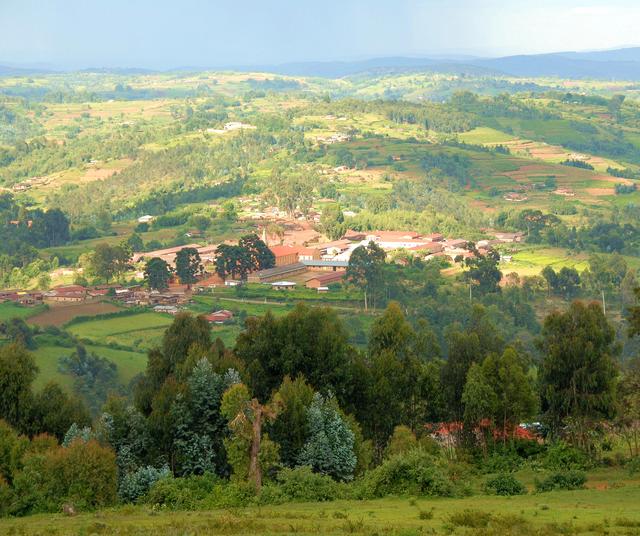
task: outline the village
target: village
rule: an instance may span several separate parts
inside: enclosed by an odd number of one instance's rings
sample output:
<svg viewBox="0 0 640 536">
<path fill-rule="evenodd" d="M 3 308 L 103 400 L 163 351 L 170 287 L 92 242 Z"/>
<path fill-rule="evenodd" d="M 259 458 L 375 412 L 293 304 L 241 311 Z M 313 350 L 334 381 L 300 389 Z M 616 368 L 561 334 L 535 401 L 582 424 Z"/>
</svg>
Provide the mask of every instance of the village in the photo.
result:
<svg viewBox="0 0 640 536">
<path fill-rule="evenodd" d="M 451 262 L 457 262 L 478 255 L 484 255 L 497 245 L 522 242 L 524 233 L 490 231 L 494 238 L 475 242 L 462 238 L 448 238 L 439 233 L 423 234 L 412 231 L 347 231 L 339 240 L 320 242 L 321 237 L 306 221 L 287 226 L 280 237 L 269 236 L 266 225 L 262 227 L 261 238 L 274 255 L 275 264 L 272 268 L 251 272 L 246 281 L 221 278 L 215 271 L 217 245 L 205 245 L 193 243 L 151 251 L 134 253 L 131 260 L 135 273 L 136 284 L 123 284 L 117 283 L 87 286 L 69 284 L 56 286 L 47 291 L 25 290 L 4 290 L 0 292 L 0 302 L 11 302 L 23 306 L 32 307 L 45 304 L 56 307 L 68 304 L 93 303 L 107 300 L 122 306 L 149 308 L 155 312 L 175 315 L 191 302 L 193 294 L 216 292 L 216 288 L 236 287 L 246 284 L 259 284 L 271 289 L 284 292 L 298 288 L 314 290 L 318 293 L 330 293 L 343 283 L 352 253 L 357 248 L 373 242 L 386 252 L 394 262 L 405 263 L 409 256 L 426 260 L 441 257 Z M 175 269 L 176 254 L 184 248 L 196 249 L 204 270 L 195 285 L 183 285 L 174 277 L 167 289 L 160 291 L 147 288 L 142 282 L 144 263 L 153 258 L 159 258 Z M 233 319 L 233 312 L 226 310 L 217 310 L 205 315 L 205 319 L 212 324 L 223 324 Z M 511 257 L 504 255 L 501 260 L 508 262 Z"/>
</svg>

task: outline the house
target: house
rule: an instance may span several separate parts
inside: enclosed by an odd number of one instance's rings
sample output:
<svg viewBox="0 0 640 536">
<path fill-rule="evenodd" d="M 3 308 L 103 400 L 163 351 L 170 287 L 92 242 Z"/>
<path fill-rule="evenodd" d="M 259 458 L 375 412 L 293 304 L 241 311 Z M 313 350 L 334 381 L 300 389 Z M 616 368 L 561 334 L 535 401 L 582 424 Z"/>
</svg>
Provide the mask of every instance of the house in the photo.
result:
<svg viewBox="0 0 640 536">
<path fill-rule="evenodd" d="M 508 243 L 521 242 L 524 237 L 524 232 L 495 232 L 494 234 L 497 240 L 502 243 Z"/>
<path fill-rule="evenodd" d="M 444 236 L 442 234 L 438 233 L 433 233 L 422 237 L 425 239 L 430 241 L 431 242 L 441 242 L 444 240 Z"/>
<path fill-rule="evenodd" d="M 28 306 L 35 306 L 43 303 L 44 295 L 42 292 L 36 291 L 25 291 L 23 292 L 18 292 L 14 300 L 13 301 L 19 305 Z"/>
<path fill-rule="evenodd" d="M 64 285 L 56 287 L 50 291 L 44 293 L 44 297 L 48 300 L 58 302 L 80 302 L 85 300 L 87 296 L 87 289 L 79 285 Z"/>
<path fill-rule="evenodd" d="M 150 215 L 146 215 L 139 217 L 137 220 L 138 223 L 147 223 L 145 224 L 151 223 L 154 219 L 154 217 Z"/>
<path fill-rule="evenodd" d="M 300 246 L 282 245 L 269 247 L 275 257 L 275 266 L 278 267 L 297 263 L 304 260 L 319 260 L 321 256 L 319 249 Z"/>
<path fill-rule="evenodd" d="M 295 282 L 287 281 L 279 281 L 271 283 L 272 288 L 276 290 L 289 290 L 295 288 L 296 284 Z"/>
<path fill-rule="evenodd" d="M 298 249 L 292 246 L 280 245 L 278 246 L 272 246 L 269 248 L 275 256 L 275 266 L 278 267 L 298 263 Z"/>
<path fill-rule="evenodd" d="M 319 289 L 324 287 L 328 287 L 329 284 L 341 282 L 343 279 L 346 272 L 343 270 L 338 271 L 334 271 L 318 274 L 315 275 L 306 281 L 305 286 L 308 288 L 312 288 Z"/>
<path fill-rule="evenodd" d="M 233 312 L 226 310 L 219 310 L 204 316 L 206 321 L 212 324 L 223 324 L 233 319 Z"/>
<path fill-rule="evenodd" d="M 161 313 L 165 313 L 173 315 L 175 315 L 179 312 L 179 308 L 173 305 L 157 305 L 152 309 L 156 312 Z"/>
<path fill-rule="evenodd" d="M 321 262 L 319 261 L 303 261 L 303 262 L 281 266 L 276 266 L 276 267 L 251 273 L 248 278 L 248 281 L 254 283 L 268 283 L 282 279 L 284 277 L 292 277 L 292 276 L 304 273 L 308 270 L 304 263 L 309 262 Z"/>
<path fill-rule="evenodd" d="M 468 241 L 464 239 L 448 239 L 447 238 L 445 247 L 447 250 L 454 249 L 463 249 L 467 247 L 468 243 Z"/>
<path fill-rule="evenodd" d="M 331 271 L 344 270 L 348 267 L 349 263 L 348 261 L 336 260 L 328 260 L 323 259 L 319 260 L 305 260 L 300 262 L 307 270 L 314 270 Z"/>
<path fill-rule="evenodd" d="M 407 249 L 412 252 L 423 253 L 427 255 L 430 255 L 444 251 L 444 247 L 441 243 L 433 242 L 427 242 L 429 243 L 420 244 Z"/>
</svg>

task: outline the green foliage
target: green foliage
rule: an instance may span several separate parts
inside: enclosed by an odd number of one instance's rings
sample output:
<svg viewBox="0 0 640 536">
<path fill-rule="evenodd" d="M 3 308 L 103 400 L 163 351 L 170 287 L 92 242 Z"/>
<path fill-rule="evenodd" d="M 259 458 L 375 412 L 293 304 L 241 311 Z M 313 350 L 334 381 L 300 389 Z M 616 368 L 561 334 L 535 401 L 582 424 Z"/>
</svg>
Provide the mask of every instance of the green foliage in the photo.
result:
<svg viewBox="0 0 640 536">
<path fill-rule="evenodd" d="M 318 502 L 335 500 L 341 497 L 341 486 L 333 480 L 330 476 L 316 473 L 308 465 L 292 469 L 286 468 L 279 472 L 276 479 L 279 490 L 287 501 L 294 501 L 307 502 L 318 501 Z"/>
<path fill-rule="evenodd" d="M 366 498 L 377 498 L 389 495 L 450 496 L 454 495 L 454 487 L 448 477 L 442 460 L 420 449 L 416 449 L 406 454 L 396 455 L 385 461 L 379 466 L 367 473 L 360 484 L 361 495 Z"/>
<path fill-rule="evenodd" d="M 281 462 L 286 466 L 291 467 L 296 465 L 298 456 L 308 437 L 308 408 L 312 403 L 314 395 L 313 389 L 301 375 L 292 380 L 286 375 L 277 393 L 283 403 L 283 408 L 270 428 L 270 436 L 280 447 Z"/>
<path fill-rule="evenodd" d="M 199 254 L 196 248 L 183 248 L 177 252 L 175 260 L 175 274 L 179 277 L 182 284 L 190 285 L 196 282 L 198 276 L 202 274 L 203 268 Z"/>
<path fill-rule="evenodd" d="M 118 494 L 121 500 L 125 502 L 137 502 L 147 494 L 154 484 L 161 480 L 171 478 L 171 473 L 168 467 L 157 468 L 150 466 L 140 467 L 140 468 L 133 472 L 126 474 L 121 480 L 118 490 Z"/>
<path fill-rule="evenodd" d="M 355 471 L 357 460 L 354 450 L 354 434 L 341 416 L 335 400 L 330 394 L 326 399 L 317 392 L 307 412 L 309 436 L 298 457 L 298 464 L 311 466 L 317 472 L 331 476 L 339 480 L 351 480 Z"/>
<path fill-rule="evenodd" d="M 521 495 L 526 493 L 526 487 L 511 474 L 500 474 L 487 480 L 484 487 L 487 492 L 503 496 Z"/>
<path fill-rule="evenodd" d="M 558 490 L 572 490 L 583 489 L 587 480 L 587 477 L 585 473 L 581 471 L 565 471 L 551 474 L 542 480 L 536 480 L 535 484 L 537 492 L 546 492 Z"/>
<path fill-rule="evenodd" d="M 116 466 L 114 453 L 109 449 L 101 446 L 95 441 L 75 441 L 68 447 L 53 446 L 41 451 L 34 450 L 25 455 L 23 468 L 15 478 L 14 487 L 17 500 L 14 513 L 21 514 L 43 512 L 59 512 L 63 503 L 70 503 L 80 510 L 90 509 L 112 505 L 116 498 Z"/>
<path fill-rule="evenodd" d="M 204 500 L 211 494 L 215 486 L 219 483 L 219 479 L 213 475 L 209 474 L 202 475 L 194 475 L 182 478 L 162 478 L 154 482 L 149 490 L 144 497 L 144 502 L 151 505 L 155 505 L 172 510 L 193 510 L 199 507 Z"/>
<path fill-rule="evenodd" d="M 145 265 L 144 276 L 145 283 L 150 289 L 157 290 L 164 290 L 168 288 L 172 272 L 170 267 L 167 262 L 162 259 L 156 257 L 149 260 Z"/>
<path fill-rule="evenodd" d="M 575 301 L 566 313 L 554 312 L 545 319 L 540 346 L 544 356 L 540 374 L 544 410 L 551 426 L 557 429 L 566 418 L 570 417 L 576 419 L 582 424 L 578 431 L 576 441 L 587 448 L 590 442 L 584 428 L 585 421 L 609 416 L 613 413 L 614 396 L 617 373 L 614 358 L 618 350 L 615 341 L 615 332 L 604 315 L 601 306 L 595 302 L 587 305 Z"/>
<path fill-rule="evenodd" d="M 546 451 L 543 458 L 543 466 L 550 470 L 562 471 L 577 470 L 584 470 L 592 465 L 587 455 L 581 450 L 570 445 L 564 441 L 558 441 L 547 447 Z"/>
</svg>

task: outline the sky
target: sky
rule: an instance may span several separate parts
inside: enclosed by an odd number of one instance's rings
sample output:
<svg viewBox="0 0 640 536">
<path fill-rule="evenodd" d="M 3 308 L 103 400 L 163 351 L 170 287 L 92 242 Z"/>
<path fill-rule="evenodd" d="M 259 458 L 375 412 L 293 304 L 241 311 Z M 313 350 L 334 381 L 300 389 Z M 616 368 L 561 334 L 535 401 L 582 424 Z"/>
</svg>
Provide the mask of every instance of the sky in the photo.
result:
<svg viewBox="0 0 640 536">
<path fill-rule="evenodd" d="M 180 67 L 209 67 L 271 65 L 290 62 L 350 60 L 389 56 L 448 56 L 455 55 L 498 56 L 560 51 L 595 50 L 640 45 L 640 0 L 265 0 L 0 0 L 0 63 L 16 65 L 46 65 L 57 68 L 130 67 L 165 69 Z"/>
</svg>

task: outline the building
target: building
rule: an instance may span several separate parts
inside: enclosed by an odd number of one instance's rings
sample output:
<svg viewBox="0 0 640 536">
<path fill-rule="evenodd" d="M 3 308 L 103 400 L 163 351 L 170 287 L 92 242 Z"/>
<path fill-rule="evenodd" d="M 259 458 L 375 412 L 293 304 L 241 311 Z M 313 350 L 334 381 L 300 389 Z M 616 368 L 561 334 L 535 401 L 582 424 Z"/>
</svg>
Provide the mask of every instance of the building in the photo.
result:
<svg viewBox="0 0 640 536">
<path fill-rule="evenodd" d="M 319 260 L 309 260 L 301 261 L 301 263 L 306 269 L 310 270 L 331 271 L 346 270 L 349 264 L 349 262 L 345 260 L 326 260 L 323 259 Z"/>
<path fill-rule="evenodd" d="M 289 265 L 294 264 L 298 262 L 298 251 L 296 247 L 283 245 L 279 245 L 277 246 L 272 246 L 269 248 L 275 256 L 275 266 L 277 267 Z"/>
<path fill-rule="evenodd" d="M 275 257 L 275 266 L 278 267 L 297 263 L 304 260 L 318 260 L 322 257 L 319 249 L 300 246 L 282 245 L 269 247 Z"/>
<path fill-rule="evenodd" d="M 521 242 L 524 237 L 524 232 L 495 232 L 494 234 L 496 238 L 499 242 L 506 243 L 510 243 Z"/>
<path fill-rule="evenodd" d="M 248 281 L 252 283 L 269 283 L 280 280 L 284 277 L 292 277 L 292 276 L 305 273 L 308 269 L 304 263 L 311 262 L 322 262 L 320 261 L 303 261 L 303 262 L 281 266 L 276 266 L 276 267 L 251 273 L 248 277 Z"/>
<path fill-rule="evenodd" d="M 56 287 L 50 291 L 44 293 L 44 298 L 50 301 L 59 302 L 80 302 L 85 300 L 87 296 L 87 289 L 79 285 L 64 285 Z"/>
<path fill-rule="evenodd" d="M 233 319 L 233 312 L 226 310 L 219 310 L 204 316 L 206 321 L 212 324 L 223 324 Z"/>
<path fill-rule="evenodd" d="M 146 215 L 139 217 L 137 220 L 138 223 L 148 224 L 152 222 L 154 219 L 154 217 L 150 215 Z"/>
<path fill-rule="evenodd" d="M 328 285 L 334 283 L 338 283 L 342 281 L 346 273 L 343 269 L 339 271 L 334 271 L 318 274 L 315 275 L 306 281 L 305 285 L 307 288 L 311 288 L 318 289 L 326 287 L 328 290 Z"/>
<path fill-rule="evenodd" d="M 292 289 L 296 287 L 296 283 L 295 282 L 287 281 L 279 281 L 271 283 L 272 288 L 276 290 L 288 290 Z"/>
</svg>

